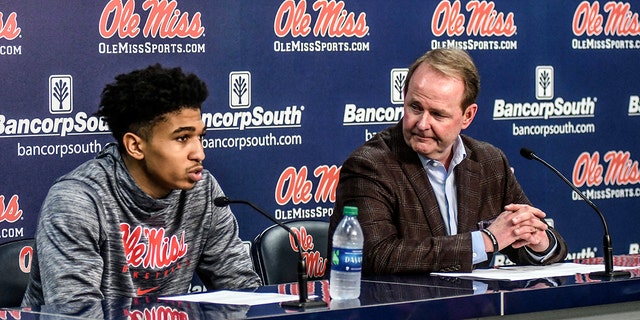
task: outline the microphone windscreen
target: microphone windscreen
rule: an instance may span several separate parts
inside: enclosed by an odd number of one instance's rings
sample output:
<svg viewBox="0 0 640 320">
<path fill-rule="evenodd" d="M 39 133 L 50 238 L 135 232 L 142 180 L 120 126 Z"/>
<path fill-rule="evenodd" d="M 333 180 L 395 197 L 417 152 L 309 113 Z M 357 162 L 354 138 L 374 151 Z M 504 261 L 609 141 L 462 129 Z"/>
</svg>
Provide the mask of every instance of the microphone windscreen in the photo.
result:
<svg viewBox="0 0 640 320">
<path fill-rule="evenodd" d="M 218 207 L 223 207 L 227 206 L 230 202 L 228 197 L 224 197 L 218 197 L 214 199 L 214 205 Z"/>
<path fill-rule="evenodd" d="M 521 156 L 522 156 L 530 160 L 534 159 L 534 155 L 535 155 L 533 151 L 527 148 L 521 148 L 520 152 Z"/>
</svg>

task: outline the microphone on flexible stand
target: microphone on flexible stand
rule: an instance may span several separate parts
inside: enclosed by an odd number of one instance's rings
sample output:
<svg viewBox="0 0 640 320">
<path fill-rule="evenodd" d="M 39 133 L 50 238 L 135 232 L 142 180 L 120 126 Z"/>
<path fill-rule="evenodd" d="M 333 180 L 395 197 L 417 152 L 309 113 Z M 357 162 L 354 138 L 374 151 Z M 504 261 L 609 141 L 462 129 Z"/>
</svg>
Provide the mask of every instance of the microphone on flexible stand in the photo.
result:
<svg viewBox="0 0 640 320">
<path fill-rule="evenodd" d="M 303 258 L 302 249 L 298 235 L 292 231 L 289 227 L 272 217 L 264 211 L 249 201 L 243 200 L 233 200 L 225 196 L 214 198 L 214 204 L 218 207 L 225 207 L 233 203 L 239 203 L 248 205 L 261 214 L 288 232 L 293 238 L 296 246 L 297 246 L 299 254 L 298 265 L 298 277 L 299 297 L 299 301 L 290 301 L 282 302 L 281 306 L 285 307 L 302 309 L 306 308 L 325 307 L 327 306 L 326 302 L 319 300 L 310 300 L 308 297 L 308 293 L 307 282 L 308 278 L 305 258 Z"/>
<path fill-rule="evenodd" d="M 629 277 L 630 273 L 627 271 L 613 271 L 613 254 L 612 241 L 604 215 L 602 213 L 593 202 L 586 197 L 578 188 L 565 177 L 555 168 L 539 157 L 531 150 L 527 148 L 522 148 L 519 153 L 525 158 L 531 160 L 537 160 L 550 169 L 564 181 L 568 185 L 590 206 L 594 209 L 599 216 L 604 228 L 603 247 L 603 254 L 605 270 L 601 271 L 591 272 L 589 276 L 596 278 L 606 278 Z"/>
</svg>

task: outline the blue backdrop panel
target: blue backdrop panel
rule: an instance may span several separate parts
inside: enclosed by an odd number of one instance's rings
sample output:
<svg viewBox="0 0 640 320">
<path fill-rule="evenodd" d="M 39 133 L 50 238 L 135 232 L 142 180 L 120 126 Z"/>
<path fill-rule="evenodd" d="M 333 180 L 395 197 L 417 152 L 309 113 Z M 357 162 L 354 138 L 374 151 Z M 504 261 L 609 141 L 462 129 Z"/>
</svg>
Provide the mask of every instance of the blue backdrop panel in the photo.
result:
<svg viewBox="0 0 640 320">
<path fill-rule="evenodd" d="M 402 85 L 407 66 L 417 57 L 433 47 L 458 46 L 468 50 L 478 65 L 482 79 L 478 116 L 466 133 L 503 148 L 530 199 L 549 215 L 570 244 L 570 258 L 600 256 L 602 227 L 596 214 L 550 171 L 519 156 L 520 147 L 528 147 L 559 169 L 599 206 L 608 220 L 616 254 L 638 252 L 640 185 L 638 135 L 640 89 L 636 75 L 640 73 L 639 2 L 561 1 L 340 1 L 282 0 L 260 1 L 153 1 L 7 0 L 0 2 L 0 158 L 0 243 L 33 236 L 41 203 L 54 180 L 91 157 L 112 139 L 106 127 L 94 116 L 102 87 L 117 75 L 158 62 L 196 73 L 206 81 L 212 94 L 203 107 L 203 118 L 209 127 L 204 143 L 207 158 L 204 163 L 220 181 L 228 197 L 249 199 L 283 221 L 301 218 L 327 220 L 332 211 L 339 168 L 350 152 L 380 130 L 397 122 L 402 117 Z M 271 223 L 248 208 L 234 206 L 243 240 L 251 240 Z"/>
</svg>

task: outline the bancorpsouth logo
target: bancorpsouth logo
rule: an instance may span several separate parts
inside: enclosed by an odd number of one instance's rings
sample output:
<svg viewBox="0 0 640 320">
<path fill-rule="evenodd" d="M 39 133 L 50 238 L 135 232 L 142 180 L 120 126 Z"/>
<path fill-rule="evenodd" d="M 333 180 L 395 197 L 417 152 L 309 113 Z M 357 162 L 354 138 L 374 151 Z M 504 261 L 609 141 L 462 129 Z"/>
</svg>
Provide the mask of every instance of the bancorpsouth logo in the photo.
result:
<svg viewBox="0 0 640 320">
<path fill-rule="evenodd" d="M 552 66 L 537 66 L 534 74 L 535 80 L 535 93 L 537 101 L 527 102 L 512 102 L 501 99 L 494 100 L 493 120 L 536 119 L 569 118 L 590 118 L 594 117 L 597 97 L 584 97 L 579 100 L 573 101 L 566 100 L 562 97 L 556 97 L 554 100 L 554 70 Z"/>
<path fill-rule="evenodd" d="M 234 71 L 229 74 L 228 84 L 229 96 L 229 107 L 233 111 L 209 113 L 203 112 L 202 119 L 209 130 L 239 130 L 265 128 L 294 128 L 301 127 L 302 117 L 305 107 L 295 105 L 287 106 L 280 110 L 267 110 L 262 106 L 256 106 L 252 108 L 252 83 L 250 71 Z"/>
<path fill-rule="evenodd" d="M 49 77 L 49 110 L 51 114 L 67 114 L 72 112 L 73 108 L 73 87 L 72 76 L 68 75 L 53 75 Z"/>
<path fill-rule="evenodd" d="M 286 0 L 281 3 L 274 19 L 274 33 L 279 39 L 289 36 L 295 39 L 309 37 L 338 39 L 343 38 L 354 38 L 359 39 L 369 35 L 369 30 L 366 13 L 362 12 L 358 14 L 347 9 L 344 1 L 336 1 L 318 0 L 313 2 L 312 9 L 318 14 L 312 15 L 307 10 L 307 0 L 301 0 L 297 2 L 293 0 Z M 323 41 L 319 40 L 311 41 L 294 40 L 287 42 L 276 40 L 274 46 L 274 52 L 361 52 L 370 51 L 370 43 L 355 41 Z"/>
<path fill-rule="evenodd" d="M 49 136 L 59 136 L 63 137 L 69 135 L 104 133 L 108 133 L 110 129 L 104 120 L 98 117 L 89 115 L 84 112 L 78 112 L 74 116 L 58 117 L 28 118 L 10 118 L 3 114 L 0 114 L 0 138 L 9 136 L 18 137 Z M 73 80 L 71 75 L 51 75 L 48 80 L 49 92 L 49 113 L 53 115 L 60 115 L 73 113 Z"/>
<path fill-rule="evenodd" d="M 359 106 L 354 103 L 349 103 L 345 104 L 343 116 L 343 126 L 349 126 L 372 125 L 384 125 L 397 123 L 402 118 L 404 111 L 404 88 L 408 71 L 408 68 L 395 68 L 390 70 L 390 103 L 397 106 L 385 106 L 379 107 Z"/>
<path fill-rule="evenodd" d="M 392 104 L 404 104 L 404 88 L 406 84 L 405 81 L 407 76 L 408 70 L 407 68 L 397 68 L 391 70 L 390 77 L 390 91 L 391 95 L 390 100 Z"/>
<path fill-rule="evenodd" d="M 515 16 L 513 12 L 506 13 L 497 10 L 494 1 L 468 1 L 464 8 L 468 15 L 463 14 L 462 3 L 457 0 L 452 3 L 447 0 L 443 0 L 438 4 L 433 13 L 431 24 L 431 32 L 436 37 L 447 37 L 448 39 L 444 40 L 432 40 L 431 49 L 447 47 L 453 47 L 468 50 L 512 50 L 517 49 L 517 41 L 496 41 L 465 39 L 449 39 L 450 37 L 460 37 L 465 36 L 472 37 L 504 37 L 508 38 L 514 36 L 517 30 L 517 26 L 515 22 Z"/>
<path fill-rule="evenodd" d="M 374 107 L 361 106 L 351 103 L 345 104 L 343 115 L 343 125 L 346 126 L 373 125 L 380 125 L 393 124 L 397 122 L 402 118 L 404 111 L 404 106 L 398 106 Z"/>
<path fill-rule="evenodd" d="M 632 95 L 629 99 L 628 115 L 631 116 L 640 116 L 640 96 L 636 95 Z"/>
<path fill-rule="evenodd" d="M 249 108 L 251 105 L 251 73 L 248 71 L 240 71 L 238 72 L 231 72 L 229 76 L 229 104 L 230 108 L 235 109 L 240 109 Z"/>
<path fill-rule="evenodd" d="M 638 13 L 634 13 L 631 9 L 630 3 L 609 1 L 602 6 L 602 10 L 606 15 L 601 14 L 600 2 L 596 1 L 591 2 L 583 1 L 576 7 L 573 18 L 572 25 L 572 31 L 576 37 L 586 36 L 586 39 L 580 39 L 576 38 L 572 39 L 572 49 L 640 49 L 640 40 L 636 39 L 624 39 L 624 38 L 640 35 L 640 21 Z M 600 38 L 601 34 L 608 38 Z"/>
<path fill-rule="evenodd" d="M 12 12 L 4 19 L 5 15 L 0 11 L 0 39 L 13 40 L 20 36 L 21 29 L 18 25 L 17 18 L 18 16 L 16 12 Z"/>
<path fill-rule="evenodd" d="M 541 100 L 551 100 L 554 96 L 554 70 L 552 66 L 536 66 L 535 85 L 535 89 L 536 99 Z"/>
<path fill-rule="evenodd" d="M 406 68 L 393 68 L 390 73 L 390 103 L 398 106 L 391 106 L 375 107 L 359 106 L 353 103 L 345 104 L 343 116 L 343 126 L 376 125 L 394 124 L 402 118 L 404 111 L 404 90 L 408 69 Z"/>
</svg>

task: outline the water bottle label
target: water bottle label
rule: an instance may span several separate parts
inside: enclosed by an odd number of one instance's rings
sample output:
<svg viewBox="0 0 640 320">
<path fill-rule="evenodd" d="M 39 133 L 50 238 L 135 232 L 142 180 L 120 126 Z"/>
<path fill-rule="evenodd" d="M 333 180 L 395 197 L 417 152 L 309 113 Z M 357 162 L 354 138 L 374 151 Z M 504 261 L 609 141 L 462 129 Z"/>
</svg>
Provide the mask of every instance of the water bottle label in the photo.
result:
<svg viewBox="0 0 640 320">
<path fill-rule="evenodd" d="M 331 269 L 336 271 L 357 272 L 361 272 L 362 258 L 363 249 L 342 248 L 334 247 L 332 251 L 332 264 Z"/>
</svg>

